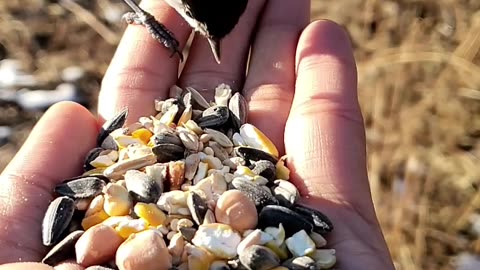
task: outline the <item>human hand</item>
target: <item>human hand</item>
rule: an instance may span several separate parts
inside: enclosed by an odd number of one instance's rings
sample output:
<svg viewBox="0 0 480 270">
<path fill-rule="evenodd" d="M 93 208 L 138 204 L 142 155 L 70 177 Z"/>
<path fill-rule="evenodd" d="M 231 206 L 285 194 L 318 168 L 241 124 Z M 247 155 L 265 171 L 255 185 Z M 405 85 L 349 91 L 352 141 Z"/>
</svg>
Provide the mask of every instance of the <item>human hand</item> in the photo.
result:
<svg viewBox="0 0 480 270">
<path fill-rule="evenodd" d="M 213 88 L 220 83 L 227 83 L 244 94 L 249 103 L 249 122 L 258 127 L 287 155 L 292 178 L 304 197 L 302 203 L 319 209 L 332 219 L 335 229 L 327 238 L 330 247 L 337 250 L 337 269 L 394 269 L 374 211 L 367 178 L 364 128 L 356 93 L 356 68 L 349 40 L 343 29 L 330 21 L 319 21 L 309 24 L 310 0 L 290 0 L 278 1 L 250 0 L 246 11 L 234 31 L 223 41 L 222 64 L 216 65 L 205 38 L 195 38 L 187 61 L 178 79 L 178 62 L 169 52 L 156 43 L 141 26 L 129 26 L 105 76 L 99 99 L 99 114 L 107 120 L 120 108 L 128 107 L 130 121 L 152 113 L 149 109 L 154 98 L 167 97 L 169 87 L 174 84 L 209 90 L 202 92 L 207 98 L 213 97 Z M 81 106 L 71 103 L 64 103 L 54 106 L 43 116 L 20 151 L 1 175 L 0 196 L 0 246 L 7 247 L 0 250 L 0 263 L 40 260 L 45 251 L 41 244 L 40 227 L 44 212 L 52 198 L 53 187 L 61 180 L 80 174 L 84 156 L 95 144 L 98 125 L 94 117 Z M 143 6 L 175 33 L 183 47 L 192 29 L 177 14 L 162 1 L 144 1 Z M 13 264 L 1 266 L 0 269 L 52 269 L 44 265 Z M 252 49 L 250 62 L 246 63 L 250 44 Z M 76 269 L 73 264 L 61 266 L 65 269 Z M 249 73 L 245 74 L 247 64 Z"/>
</svg>

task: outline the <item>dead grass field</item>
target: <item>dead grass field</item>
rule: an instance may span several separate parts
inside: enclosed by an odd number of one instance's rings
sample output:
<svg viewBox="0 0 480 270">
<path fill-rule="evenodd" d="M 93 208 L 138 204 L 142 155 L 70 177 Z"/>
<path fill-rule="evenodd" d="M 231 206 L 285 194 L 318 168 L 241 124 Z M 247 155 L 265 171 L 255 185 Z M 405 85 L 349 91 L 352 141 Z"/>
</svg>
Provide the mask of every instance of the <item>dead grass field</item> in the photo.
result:
<svg viewBox="0 0 480 270">
<path fill-rule="evenodd" d="M 328 18 L 344 25 L 352 37 L 359 70 L 359 94 L 367 129 L 369 175 L 376 208 L 393 257 L 398 270 L 435 269 L 454 269 L 459 254 L 480 254 L 479 229 L 474 230 L 472 224 L 476 220 L 479 227 L 480 191 L 480 0 L 312 0 L 312 14 L 314 18 Z M 52 89 L 58 84 L 60 70 L 71 65 L 79 65 L 87 71 L 87 76 L 78 83 L 82 92 L 87 98 L 86 105 L 94 111 L 101 78 L 109 62 L 124 25 L 109 22 L 105 18 L 110 15 L 107 10 L 124 8 L 119 1 L 77 1 L 80 5 L 58 4 L 54 1 L 32 0 L 10 0 L 0 2 L 0 60 L 5 57 L 19 59 L 26 68 L 42 79 L 38 88 Z M 0 146 L 0 170 L 10 160 L 41 113 L 23 112 L 16 104 L 0 103 L 0 125 L 13 125 L 15 133 L 7 144 Z M 75 44 L 96 44 L 79 47 Z"/>
</svg>

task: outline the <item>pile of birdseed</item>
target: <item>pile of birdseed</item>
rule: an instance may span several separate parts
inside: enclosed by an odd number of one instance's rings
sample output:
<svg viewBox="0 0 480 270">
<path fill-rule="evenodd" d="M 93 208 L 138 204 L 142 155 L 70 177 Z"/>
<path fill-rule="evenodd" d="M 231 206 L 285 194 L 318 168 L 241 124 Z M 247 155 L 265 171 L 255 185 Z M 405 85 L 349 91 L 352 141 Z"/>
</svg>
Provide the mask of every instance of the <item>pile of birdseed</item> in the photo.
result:
<svg viewBox="0 0 480 270">
<path fill-rule="evenodd" d="M 51 249 L 41 262 L 52 265 L 71 259 L 88 269 L 153 270 L 181 269 L 202 270 L 248 269 L 253 270 L 310 269 L 330 269 L 336 263 L 335 250 L 325 248 L 326 241 L 323 236 L 334 229 L 329 219 L 319 211 L 298 204 L 299 192 L 290 181 L 285 157 L 280 157 L 274 144 L 256 127 L 247 123 L 247 104 L 239 92 L 233 95 L 229 86 L 222 84 L 215 89 L 215 101 L 209 103 L 193 88 L 172 87 L 169 100 L 155 100 L 156 116 L 142 117 L 137 122 L 125 127 L 127 109 L 121 112 L 103 126 L 98 138 L 98 147 L 91 150 L 86 157 L 83 176 L 65 180 L 54 188 L 58 196 L 48 207 L 42 225 L 43 244 Z"/>
</svg>

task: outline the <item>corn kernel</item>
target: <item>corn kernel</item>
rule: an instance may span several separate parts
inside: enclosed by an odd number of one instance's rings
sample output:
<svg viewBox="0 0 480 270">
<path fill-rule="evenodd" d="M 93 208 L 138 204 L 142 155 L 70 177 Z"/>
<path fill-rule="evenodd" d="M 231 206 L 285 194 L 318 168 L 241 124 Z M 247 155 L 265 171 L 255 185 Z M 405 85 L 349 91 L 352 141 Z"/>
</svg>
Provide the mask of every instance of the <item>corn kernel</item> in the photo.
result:
<svg viewBox="0 0 480 270">
<path fill-rule="evenodd" d="M 148 144 L 152 135 L 154 135 L 149 130 L 145 128 L 141 128 L 133 132 L 132 135 L 133 138 L 137 138 L 141 140 L 144 144 Z"/>
<path fill-rule="evenodd" d="M 278 157 L 279 154 L 277 149 L 271 140 L 263 133 L 257 128 L 251 124 L 245 124 L 240 127 L 239 131 L 242 138 L 247 145 L 261 150 L 266 152 L 276 157 Z"/>
<path fill-rule="evenodd" d="M 256 176 L 256 175 L 251 169 L 245 166 L 241 165 L 239 165 L 234 173 L 234 175 L 235 177 L 242 176 L 246 177 L 250 179 L 254 179 L 252 178 Z"/>
<path fill-rule="evenodd" d="M 285 240 L 285 242 L 287 246 L 290 251 L 295 257 L 299 257 L 307 255 L 315 251 L 315 244 L 305 231 L 306 230 L 301 230 Z"/>
<path fill-rule="evenodd" d="M 189 104 L 188 104 L 182 114 L 178 121 L 178 126 L 182 126 L 190 120 L 192 116 L 192 106 Z"/>
<path fill-rule="evenodd" d="M 278 246 L 277 247 L 277 243 L 274 241 L 269 241 L 265 246 L 269 248 L 271 250 L 282 260 L 284 260 L 288 259 L 288 252 L 287 247 L 284 242 L 282 245 Z"/>
<path fill-rule="evenodd" d="M 128 191 L 122 186 L 117 184 L 109 183 L 105 188 L 104 203 L 103 208 L 108 215 L 113 216 L 122 216 L 130 214 L 130 210 L 132 203 L 129 197 Z"/>
<path fill-rule="evenodd" d="M 89 228 L 93 226 L 101 223 L 110 217 L 109 216 L 103 209 L 91 215 L 86 217 L 82 220 L 81 225 L 84 230 L 88 230 Z"/>
<path fill-rule="evenodd" d="M 278 179 L 289 180 L 290 170 L 285 166 L 285 162 L 286 156 L 282 156 L 276 164 L 276 178 Z"/>
<path fill-rule="evenodd" d="M 131 220 L 127 220 L 120 222 L 116 228 L 115 229 L 121 237 L 125 239 L 129 237 L 131 234 L 143 231 L 147 229 L 148 227 L 147 223 L 142 219 L 135 219 Z"/>
<path fill-rule="evenodd" d="M 135 214 L 139 217 L 145 220 L 148 224 L 156 227 L 157 226 L 162 225 L 164 224 L 166 220 L 166 216 L 164 212 L 159 209 L 156 204 L 150 203 L 148 204 L 139 202 L 135 205 L 134 210 Z"/>
</svg>

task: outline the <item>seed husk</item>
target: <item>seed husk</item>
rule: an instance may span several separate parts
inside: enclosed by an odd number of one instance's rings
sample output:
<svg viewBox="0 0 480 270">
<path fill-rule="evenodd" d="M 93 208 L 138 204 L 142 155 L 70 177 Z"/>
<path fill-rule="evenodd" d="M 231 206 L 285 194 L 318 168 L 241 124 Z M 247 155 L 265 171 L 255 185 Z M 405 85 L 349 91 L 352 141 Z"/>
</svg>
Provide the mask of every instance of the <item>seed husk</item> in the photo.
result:
<svg viewBox="0 0 480 270">
<path fill-rule="evenodd" d="M 155 180 L 151 178 L 146 174 L 142 172 L 135 170 L 130 170 L 125 173 L 125 178 L 127 189 L 132 197 L 138 202 L 151 203 L 156 203 L 161 195 L 162 191 L 160 187 Z"/>
<path fill-rule="evenodd" d="M 312 223 L 314 226 L 313 230 L 316 232 L 324 235 L 333 230 L 333 225 L 329 218 L 324 214 L 318 210 L 300 205 L 296 204 L 293 208 L 293 212 L 294 211 L 301 215 Z"/>
<path fill-rule="evenodd" d="M 228 105 L 229 107 L 231 119 L 232 119 L 233 127 L 238 131 L 241 126 L 246 123 L 247 117 L 247 104 L 245 99 L 241 94 L 237 92 L 231 98 Z"/>
<path fill-rule="evenodd" d="M 77 230 L 72 232 L 68 235 L 61 241 L 52 248 L 42 260 L 41 262 L 49 265 L 53 266 L 61 262 L 75 257 L 75 244 L 80 237 L 84 232 L 83 230 Z"/>
<path fill-rule="evenodd" d="M 121 161 L 114 164 L 105 169 L 103 173 L 105 177 L 116 179 L 120 178 L 125 172 L 129 170 L 133 170 L 145 167 L 145 166 L 152 165 L 157 162 L 157 156 L 154 154 L 148 154 L 148 155 L 132 159 Z"/>
<path fill-rule="evenodd" d="M 274 205 L 279 204 L 277 200 L 273 195 L 257 185 L 254 184 L 249 181 L 242 178 L 236 178 L 230 183 L 234 188 L 239 190 L 245 194 L 249 198 L 253 201 L 258 211 L 268 205 Z"/>
<path fill-rule="evenodd" d="M 218 143 L 222 146 L 227 148 L 228 147 L 232 147 L 233 145 L 232 141 L 230 140 L 228 136 L 227 136 L 221 132 L 213 129 L 207 128 L 205 128 L 204 131 L 207 134 L 211 135 L 213 140 Z"/>
<path fill-rule="evenodd" d="M 304 230 L 309 234 L 313 229 L 313 224 L 307 219 L 303 216 L 297 213 L 286 207 L 277 205 L 268 205 L 263 208 L 259 215 L 258 226 L 256 227 L 263 229 L 269 227 L 278 227 L 280 223 L 283 225 L 287 237 L 291 236 L 299 231 Z"/>
<path fill-rule="evenodd" d="M 280 265 L 280 260 L 276 254 L 269 249 L 265 247 L 258 245 L 252 245 L 245 249 L 242 254 L 239 255 L 240 261 L 242 265 L 246 267 L 250 270 L 269 270 L 275 267 Z"/>
<path fill-rule="evenodd" d="M 236 147 L 234 150 L 237 156 L 239 156 L 247 160 L 258 161 L 262 160 L 266 160 L 271 162 L 274 164 L 276 164 L 278 160 L 277 158 L 264 151 L 255 148 L 249 147 L 239 146 L 241 147 Z"/>
<path fill-rule="evenodd" d="M 75 204 L 74 200 L 66 196 L 62 196 L 57 198 L 51 202 L 45 214 L 42 224 L 42 241 L 45 246 L 49 246 L 53 245 L 57 243 L 61 240 L 60 238 L 68 227 L 72 219 L 75 208 Z"/>
<path fill-rule="evenodd" d="M 207 109 L 202 113 L 202 117 L 201 117 L 196 121 L 198 125 L 202 128 L 217 128 L 221 126 L 227 122 L 229 118 L 229 109 L 225 106 L 212 106 Z"/>
<path fill-rule="evenodd" d="M 158 145 L 157 145 L 152 148 L 152 151 L 157 157 L 158 162 L 162 163 L 181 159 L 184 157 L 184 148 L 180 146 L 173 144 L 167 143 L 163 143 Z"/>
<path fill-rule="evenodd" d="M 188 156 L 187 157 L 185 161 L 185 177 L 186 179 L 191 181 L 195 176 L 198 167 L 200 162 L 200 157 L 198 153 L 195 153 Z"/>
<path fill-rule="evenodd" d="M 91 176 L 85 176 L 57 185 L 54 190 L 57 193 L 63 196 L 67 196 L 74 199 L 91 198 L 95 197 L 101 193 L 103 188 L 106 184 L 103 177 Z"/>
<path fill-rule="evenodd" d="M 120 128 L 125 124 L 128 114 L 128 109 L 123 109 L 111 119 L 103 124 L 101 129 L 97 138 L 97 146 L 101 146 L 103 142 L 108 135 L 115 130 Z"/>
<path fill-rule="evenodd" d="M 188 209 L 189 209 L 192 216 L 192 219 L 197 223 L 195 224 L 199 225 L 203 224 L 204 218 L 206 213 L 208 209 L 207 205 L 201 197 L 201 196 L 194 192 L 189 192 L 188 195 L 187 199 L 187 203 Z"/>
<path fill-rule="evenodd" d="M 89 163 L 92 161 L 96 159 L 102 151 L 106 150 L 100 147 L 98 147 L 92 149 L 88 152 L 84 161 L 84 163 L 83 167 L 84 171 L 88 171 L 94 169 L 94 167 Z"/>
</svg>

